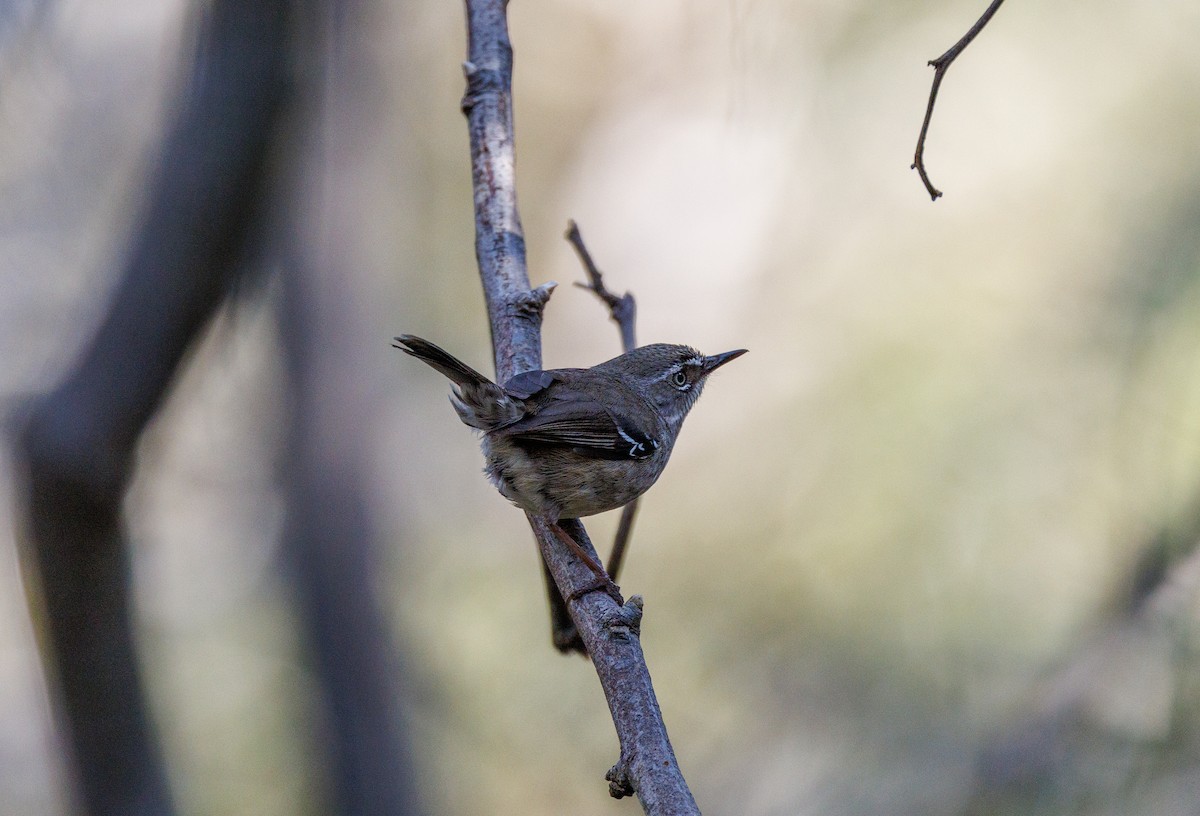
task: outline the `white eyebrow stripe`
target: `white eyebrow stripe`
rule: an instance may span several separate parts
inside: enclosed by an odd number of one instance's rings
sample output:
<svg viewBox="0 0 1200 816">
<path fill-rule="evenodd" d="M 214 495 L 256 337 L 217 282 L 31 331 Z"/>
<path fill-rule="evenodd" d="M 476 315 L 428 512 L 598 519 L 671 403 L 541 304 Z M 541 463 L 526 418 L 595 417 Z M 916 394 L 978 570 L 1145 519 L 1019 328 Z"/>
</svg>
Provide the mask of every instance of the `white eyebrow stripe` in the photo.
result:
<svg viewBox="0 0 1200 816">
<path fill-rule="evenodd" d="M 686 367 L 694 367 L 699 368 L 703 366 L 704 358 L 700 356 L 694 356 L 685 360 L 676 363 L 671 366 L 659 377 L 653 381 L 657 382 L 666 380 Z"/>
</svg>

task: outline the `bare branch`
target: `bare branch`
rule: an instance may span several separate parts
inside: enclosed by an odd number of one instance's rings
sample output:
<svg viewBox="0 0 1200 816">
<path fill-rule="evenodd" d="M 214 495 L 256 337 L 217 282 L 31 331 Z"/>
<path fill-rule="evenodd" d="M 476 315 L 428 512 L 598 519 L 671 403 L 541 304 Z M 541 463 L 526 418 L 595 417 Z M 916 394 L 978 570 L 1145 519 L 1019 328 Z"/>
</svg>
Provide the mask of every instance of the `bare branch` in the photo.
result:
<svg viewBox="0 0 1200 816">
<path fill-rule="evenodd" d="M 924 163 L 924 152 L 925 142 L 940 85 L 949 67 L 989 22 L 1004 0 L 994 0 L 965 35 L 948 50 L 936 59 L 930 60 L 928 64 L 934 67 L 935 71 L 924 119 L 919 135 L 912 168 L 917 170 L 922 181 L 931 196 L 931 200 L 936 201 L 943 194 L 930 181 Z"/>
<path fill-rule="evenodd" d="M 654 816 L 699 816 L 700 812 L 682 775 L 668 737 L 640 644 L 639 628 L 642 615 L 642 599 L 635 595 L 625 605 L 618 605 L 604 592 L 591 592 L 570 602 L 569 607 L 601 683 L 620 742 L 620 758 L 607 775 L 610 795 L 617 799 L 636 793 L 645 813 Z M 542 552 L 564 595 L 570 598 L 570 592 L 559 577 L 570 569 L 584 585 L 594 578 L 563 546 L 546 547 L 546 540 L 556 541 L 542 518 L 530 516 L 530 521 L 542 546 Z M 558 524 L 587 550 L 594 552 L 582 524 L 576 519 L 563 519 Z"/>
<path fill-rule="evenodd" d="M 468 86 L 462 107 L 468 121 L 472 162 L 476 224 L 476 253 L 490 320 L 498 381 L 522 371 L 540 368 L 540 322 L 549 287 L 531 292 L 526 269 L 524 242 L 515 197 L 512 103 L 512 50 L 508 34 L 504 0 L 467 0 L 468 59 L 464 66 Z M 640 601 L 620 605 L 602 591 L 580 594 L 596 577 L 550 530 L 544 518 L 528 516 L 544 561 L 569 609 L 593 663 L 606 696 L 621 745 L 621 758 L 611 773 L 610 793 L 617 797 L 636 792 L 646 814 L 699 814 L 698 810 L 682 776 L 668 738 L 640 646 L 636 624 L 640 617 Z M 587 553 L 595 554 L 583 527 L 577 520 L 564 519 L 558 523 Z"/>
<path fill-rule="evenodd" d="M 623 353 L 636 348 L 636 303 L 632 293 L 628 292 L 619 297 L 607 289 L 603 281 L 603 276 L 591 257 L 575 222 L 570 220 L 565 236 L 575 249 L 588 277 L 588 283 L 575 283 L 578 287 L 592 292 L 609 307 L 611 318 L 619 325 Z"/>
</svg>

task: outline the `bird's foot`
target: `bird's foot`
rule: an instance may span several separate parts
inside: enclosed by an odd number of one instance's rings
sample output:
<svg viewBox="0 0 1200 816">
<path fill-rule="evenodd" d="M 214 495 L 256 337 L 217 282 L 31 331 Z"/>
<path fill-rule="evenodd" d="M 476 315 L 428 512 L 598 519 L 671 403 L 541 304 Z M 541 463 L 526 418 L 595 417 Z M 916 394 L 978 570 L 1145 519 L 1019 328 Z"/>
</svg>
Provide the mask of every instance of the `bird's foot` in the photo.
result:
<svg viewBox="0 0 1200 816">
<path fill-rule="evenodd" d="M 607 594 L 619 605 L 624 605 L 624 600 L 620 592 L 620 587 L 609 578 L 596 576 L 594 580 L 578 588 L 570 593 L 567 598 L 568 602 L 576 601 L 588 594 L 598 591 L 603 591 Z"/>
</svg>

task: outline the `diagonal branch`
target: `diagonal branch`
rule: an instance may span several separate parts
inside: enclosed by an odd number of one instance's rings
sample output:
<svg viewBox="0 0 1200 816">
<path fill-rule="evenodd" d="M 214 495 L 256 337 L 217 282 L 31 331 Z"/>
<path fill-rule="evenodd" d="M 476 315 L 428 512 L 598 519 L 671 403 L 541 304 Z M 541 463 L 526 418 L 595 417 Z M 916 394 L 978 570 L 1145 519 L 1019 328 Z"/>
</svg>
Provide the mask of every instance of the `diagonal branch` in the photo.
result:
<svg viewBox="0 0 1200 816">
<path fill-rule="evenodd" d="M 463 64 L 468 87 L 461 106 L 467 118 L 471 149 L 476 225 L 476 253 L 490 321 L 498 380 L 502 381 L 521 371 L 540 368 L 540 317 L 553 285 L 530 289 L 525 260 L 525 246 L 515 197 L 512 101 L 512 51 L 507 28 L 505 0 L 466 0 L 468 31 L 468 61 Z M 604 592 L 579 593 L 595 581 L 592 573 L 552 534 L 544 519 L 529 517 L 544 560 L 563 598 L 574 598 L 568 606 L 604 690 L 620 742 L 620 760 L 609 773 L 611 795 L 618 798 L 636 792 L 646 814 L 699 814 L 671 748 L 637 635 L 642 603 L 635 597 L 621 607 Z M 595 554 L 580 522 L 564 518 L 559 524 L 587 552 Z"/>
<path fill-rule="evenodd" d="M 989 22 L 1004 0 L 993 0 L 983 14 L 963 37 L 944 53 L 927 63 L 935 68 L 935 73 L 931 88 L 924 120 L 918 138 L 912 169 L 916 169 L 932 200 L 936 201 L 942 194 L 932 183 L 928 176 L 924 162 L 924 152 L 925 142 L 940 85 L 950 65 L 958 57 Z"/>
</svg>

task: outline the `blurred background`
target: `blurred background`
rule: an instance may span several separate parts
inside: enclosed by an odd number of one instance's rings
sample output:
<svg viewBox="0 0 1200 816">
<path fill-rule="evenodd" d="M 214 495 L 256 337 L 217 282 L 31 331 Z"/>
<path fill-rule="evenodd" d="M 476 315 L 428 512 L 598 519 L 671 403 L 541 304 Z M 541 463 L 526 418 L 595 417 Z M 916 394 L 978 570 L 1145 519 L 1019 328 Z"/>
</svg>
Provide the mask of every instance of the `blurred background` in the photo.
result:
<svg viewBox="0 0 1200 816">
<path fill-rule="evenodd" d="M 519 194 L 532 282 L 559 281 L 543 331 L 545 366 L 589 366 L 619 353 L 618 333 L 594 298 L 567 285 L 583 276 L 562 232 L 574 217 L 611 288 L 637 295 L 639 340 L 752 351 L 709 383 L 663 478 L 643 502 L 621 587 L 646 598 L 643 645 L 677 755 L 702 809 L 713 814 L 1200 813 L 1200 690 L 1196 548 L 1200 518 L 1200 8 L 1193 1 L 1008 4 L 947 74 L 927 145 L 927 169 L 946 196 L 933 205 L 910 164 L 936 57 L 966 32 L 986 3 L 703 0 L 620 3 L 512 3 Z M 527 523 L 483 479 L 478 445 L 447 405 L 445 380 L 389 347 L 399 331 L 428 337 L 487 372 L 492 356 L 475 264 L 467 131 L 460 110 L 465 25 L 460 4 L 360 2 L 345 20 L 354 79 L 329 106 L 337 128 L 339 280 L 362 342 L 349 358 L 366 389 L 345 395 L 354 447 L 368 452 L 370 510 L 381 533 L 379 575 L 409 698 L 406 708 L 421 795 L 430 813 L 630 814 L 638 804 L 608 799 L 602 776 L 619 754 L 608 711 L 590 665 L 551 648 L 540 569 Z M 142 665 L 181 812 L 206 816 L 322 813 L 307 720 L 315 691 L 280 563 L 281 371 L 277 285 L 268 280 L 221 312 L 142 441 L 127 509 Z M 179 0 L 45 1 L 7 4 L 0 16 L 0 393 L 5 412 L 27 394 L 52 388 L 87 344 L 111 294 L 184 69 L 193 7 Z M 0 802 L 4 813 L 59 816 L 71 807 L 18 554 L 17 483 L 0 467 Z M 587 525 L 603 553 L 616 523 L 613 513 Z"/>
</svg>

